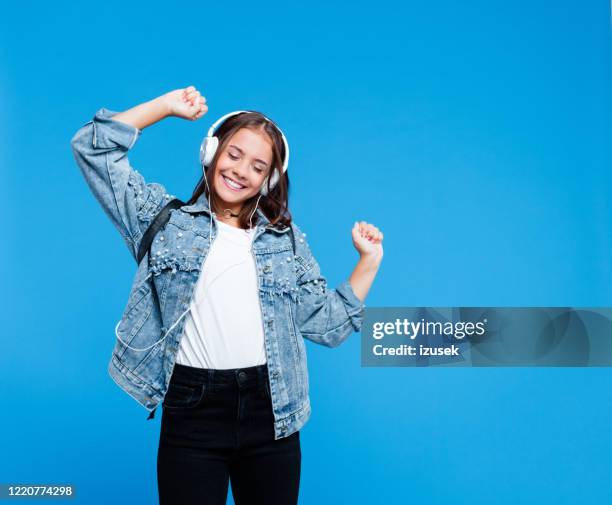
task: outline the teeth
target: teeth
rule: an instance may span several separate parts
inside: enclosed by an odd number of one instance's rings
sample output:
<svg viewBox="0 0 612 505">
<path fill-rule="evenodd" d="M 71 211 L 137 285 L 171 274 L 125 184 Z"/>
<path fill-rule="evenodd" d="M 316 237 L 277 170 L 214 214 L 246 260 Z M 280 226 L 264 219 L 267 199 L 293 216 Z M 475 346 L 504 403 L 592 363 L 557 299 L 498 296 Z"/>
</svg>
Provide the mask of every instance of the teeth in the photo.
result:
<svg viewBox="0 0 612 505">
<path fill-rule="evenodd" d="M 230 179 L 224 176 L 223 176 L 226 182 L 232 187 L 236 189 L 242 189 L 245 187 L 240 185 L 239 185 Z"/>
</svg>

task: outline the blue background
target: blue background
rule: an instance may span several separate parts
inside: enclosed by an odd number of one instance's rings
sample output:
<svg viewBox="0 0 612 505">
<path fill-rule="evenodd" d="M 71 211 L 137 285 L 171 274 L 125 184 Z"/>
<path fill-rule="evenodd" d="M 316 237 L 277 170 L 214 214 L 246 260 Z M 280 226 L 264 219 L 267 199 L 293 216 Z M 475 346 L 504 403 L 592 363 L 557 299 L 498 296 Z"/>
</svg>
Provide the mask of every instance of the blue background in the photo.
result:
<svg viewBox="0 0 612 505">
<path fill-rule="evenodd" d="M 3 280 L 2 311 L 0 475 L 1 482 L 75 483 L 82 503 L 156 503 L 156 456 L 160 416 L 146 423 L 146 411 L 113 383 L 105 371 L 114 342 L 113 329 L 127 298 L 135 265 L 122 240 L 90 194 L 71 154 L 69 138 L 102 107 L 120 111 L 174 89 L 194 84 L 208 100 L 209 113 L 197 123 L 171 118 L 145 130 L 129 159 L 149 182 L 161 182 L 178 197 L 188 199 L 199 177 L 198 146 L 211 121 L 231 110 L 247 108 L 262 111 L 280 123 L 291 144 L 291 207 L 332 287 L 348 277 L 357 259 L 349 231 L 355 219 L 375 223 L 384 233 L 385 258 L 366 302 L 367 306 L 612 306 L 612 277 L 610 5 L 603 1 L 511 2 L 496 0 L 436 1 L 287 5 L 283 2 L 245 2 L 194 4 L 102 2 L 79 6 L 73 2 L 5 5 L 0 22 L 0 209 L 3 225 L 0 271 Z M 611 369 L 361 369 L 358 333 L 335 350 L 308 344 L 313 416 L 302 432 L 303 460 L 300 503 L 425 503 L 429 504 L 600 503 L 612 500 L 612 409 L 610 405 Z"/>
</svg>

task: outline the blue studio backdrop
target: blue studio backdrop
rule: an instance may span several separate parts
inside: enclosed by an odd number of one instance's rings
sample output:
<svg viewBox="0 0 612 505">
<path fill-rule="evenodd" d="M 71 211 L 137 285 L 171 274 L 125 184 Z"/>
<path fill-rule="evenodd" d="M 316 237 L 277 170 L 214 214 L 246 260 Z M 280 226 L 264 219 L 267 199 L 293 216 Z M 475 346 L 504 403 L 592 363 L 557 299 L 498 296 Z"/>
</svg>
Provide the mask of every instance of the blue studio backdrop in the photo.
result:
<svg viewBox="0 0 612 505">
<path fill-rule="evenodd" d="M 71 136 L 102 107 L 120 111 L 177 88 L 195 85 L 207 99 L 210 112 L 196 123 L 172 118 L 146 129 L 129 156 L 133 166 L 150 182 L 160 182 L 185 201 L 199 179 L 198 147 L 209 125 L 222 114 L 235 109 L 258 109 L 278 122 L 290 141 L 290 209 L 303 229 L 331 288 L 349 276 L 357 260 L 349 232 L 355 220 L 369 221 L 384 231 L 384 258 L 366 306 L 612 306 L 611 44 L 609 3 L 605 1 L 511 2 L 497 0 L 324 3 L 247 2 L 191 4 L 110 2 L 98 3 L 6 4 L 0 21 L 0 181 L 2 309 L 0 483 L 73 483 L 82 504 L 157 503 L 156 458 L 160 416 L 145 422 L 147 412 L 112 382 L 106 368 L 114 342 L 114 327 L 126 302 L 135 265 L 124 243 L 86 186 L 69 149 Z M 313 414 L 301 434 L 303 458 L 299 503 L 426 504 L 604 503 L 612 500 L 611 370 L 573 368 L 361 368 L 359 333 L 334 350 L 307 343 Z"/>
</svg>

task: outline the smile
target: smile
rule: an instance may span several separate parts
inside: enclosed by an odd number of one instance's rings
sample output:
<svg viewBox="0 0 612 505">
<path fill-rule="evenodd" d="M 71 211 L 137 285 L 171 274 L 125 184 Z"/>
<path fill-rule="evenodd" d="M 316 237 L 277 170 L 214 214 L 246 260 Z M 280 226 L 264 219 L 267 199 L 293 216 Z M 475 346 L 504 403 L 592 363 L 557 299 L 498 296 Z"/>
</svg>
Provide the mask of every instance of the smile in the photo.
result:
<svg viewBox="0 0 612 505">
<path fill-rule="evenodd" d="M 222 174 L 222 178 L 226 186 L 227 187 L 233 191 L 239 191 L 245 188 L 245 186 L 243 186 L 228 178 L 223 175 Z"/>
</svg>

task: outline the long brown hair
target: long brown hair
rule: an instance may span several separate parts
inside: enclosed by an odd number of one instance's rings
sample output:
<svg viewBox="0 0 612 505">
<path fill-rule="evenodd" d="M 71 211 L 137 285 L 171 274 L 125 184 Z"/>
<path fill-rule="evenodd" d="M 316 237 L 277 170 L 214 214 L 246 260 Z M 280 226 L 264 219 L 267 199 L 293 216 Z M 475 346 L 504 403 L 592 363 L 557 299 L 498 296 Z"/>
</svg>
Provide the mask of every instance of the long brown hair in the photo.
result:
<svg viewBox="0 0 612 505">
<path fill-rule="evenodd" d="M 285 146 L 281 135 L 276 126 L 265 118 L 261 113 L 254 111 L 249 111 L 232 116 L 225 120 L 215 132 L 215 136 L 219 138 L 219 145 L 209 167 L 206 171 L 207 185 L 203 175 L 197 184 L 187 205 L 195 203 L 203 192 L 208 199 L 208 187 L 210 190 L 211 210 L 215 209 L 218 198 L 213 182 L 219 156 L 224 150 L 230 139 L 239 129 L 244 128 L 265 132 L 272 142 L 272 150 L 273 154 L 272 165 L 267 175 L 266 184 L 270 181 L 273 170 L 278 172 L 280 178 L 274 188 L 269 190 L 267 195 L 262 195 L 259 201 L 259 206 L 272 225 L 280 227 L 290 226 L 292 218 L 288 208 L 289 179 L 287 173 L 282 174 L 282 167 L 285 154 Z M 239 226 L 246 229 L 249 225 L 249 218 L 254 209 L 260 194 L 258 193 L 245 201 L 239 215 Z M 258 217 L 254 212 L 252 220 L 253 224 L 257 223 Z"/>
</svg>

